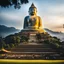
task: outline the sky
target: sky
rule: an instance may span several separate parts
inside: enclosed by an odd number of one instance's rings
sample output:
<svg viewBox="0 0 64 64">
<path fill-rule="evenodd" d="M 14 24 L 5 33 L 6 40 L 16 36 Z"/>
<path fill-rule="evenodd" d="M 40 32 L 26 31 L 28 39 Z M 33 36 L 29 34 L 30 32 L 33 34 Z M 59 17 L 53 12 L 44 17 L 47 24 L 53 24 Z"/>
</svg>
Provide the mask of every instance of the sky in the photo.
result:
<svg viewBox="0 0 64 64">
<path fill-rule="evenodd" d="M 9 27 L 14 27 L 21 30 L 23 27 L 24 20 L 25 16 L 29 15 L 28 12 L 28 10 L 32 3 L 34 3 L 34 4 L 37 8 L 37 15 L 41 17 L 42 21 L 43 28 L 47 28 L 51 30 L 60 32 L 64 32 L 63 23 L 64 25 L 64 0 L 29 0 L 29 3 L 21 5 L 21 8 L 19 9 L 14 9 L 14 7 L 13 6 L 8 8 L 1 8 L 0 6 L 0 25 L 5 25 Z"/>
</svg>

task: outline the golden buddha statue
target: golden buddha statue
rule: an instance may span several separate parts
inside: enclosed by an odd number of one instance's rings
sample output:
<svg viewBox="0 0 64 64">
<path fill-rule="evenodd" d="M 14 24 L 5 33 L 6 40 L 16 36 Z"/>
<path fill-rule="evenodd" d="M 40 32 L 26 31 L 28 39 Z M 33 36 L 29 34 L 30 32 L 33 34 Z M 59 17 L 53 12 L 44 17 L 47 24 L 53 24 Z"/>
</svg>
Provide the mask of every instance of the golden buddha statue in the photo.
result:
<svg viewBox="0 0 64 64">
<path fill-rule="evenodd" d="M 26 30 L 36 30 L 44 32 L 44 29 L 42 27 L 42 21 L 40 17 L 38 16 L 37 15 L 37 9 L 32 2 L 31 8 L 30 6 L 28 13 L 29 11 L 29 16 L 26 16 L 24 20 L 24 27 L 22 27 Z"/>
</svg>

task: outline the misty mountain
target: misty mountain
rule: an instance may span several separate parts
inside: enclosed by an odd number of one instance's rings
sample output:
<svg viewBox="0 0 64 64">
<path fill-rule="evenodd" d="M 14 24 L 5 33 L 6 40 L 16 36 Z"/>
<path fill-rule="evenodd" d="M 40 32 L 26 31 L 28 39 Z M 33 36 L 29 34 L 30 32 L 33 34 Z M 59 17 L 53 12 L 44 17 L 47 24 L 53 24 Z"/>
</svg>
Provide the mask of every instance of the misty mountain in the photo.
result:
<svg viewBox="0 0 64 64">
<path fill-rule="evenodd" d="M 8 27 L 4 25 L 0 25 L 0 36 L 5 37 L 11 34 L 17 33 L 21 30 L 19 30 L 13 27 Z"/>
<path fill-rule="evenodd" d="M 46 28 L 45 27 L 45 31 L 49 33 L 51 36 L 59 38 L 61 41 L 64 41 L 64 33 L 60 32 L 56 32 L 48 29 Z"/>
<path fill-rule="evenodd" d="M 8 27 L 4 25 L 0 25 L 0 36 L 5 37 L 11 34 L 17 33 L 21 31 L 13 27 Z M 64 33 L 60 32 L 56 32 L 48 29 L 46 28 L 44 28 L 46 32 L 48 32 L 51 36 L 59 38 L 61 41 L 64 41 Z"/>
</svg>

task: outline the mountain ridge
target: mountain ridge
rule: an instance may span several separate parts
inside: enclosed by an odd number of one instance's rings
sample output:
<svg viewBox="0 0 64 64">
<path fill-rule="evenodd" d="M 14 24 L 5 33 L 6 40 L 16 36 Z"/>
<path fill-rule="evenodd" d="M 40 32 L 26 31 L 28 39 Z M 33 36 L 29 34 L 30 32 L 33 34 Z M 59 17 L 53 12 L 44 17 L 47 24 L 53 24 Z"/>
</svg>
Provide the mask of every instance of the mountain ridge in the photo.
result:
<svg viewBox="0 0 64 64">
<path fill-rule="evenodd" d="M 61 41 L 64 41 L 64 33 L 60 32 L 56 32 L 46 28 L 44 28 L 46 32 L 48 32 L 51 36 L 59 38 Z"/>
<path fill-rule="evenodd" d="M 5 37 L 11 34 L 17 33 L 21 31 L 20 30 L 15 28 L 16 27 L 8 27 L 4 25 L 0 25 L 0 37 L 3 36 L 1 37 Z M 61 41 L 64 41 L 64 33 L 60 32 L 56 32 L 51 30 L 47 28 L 44 28 L 44 30 L 50 34 L 50 35 L 54 37 L 58 37 Z"/>
<path fill-rule="evenodd" d="M 4 25 L 0 25 L 0 36 L 5 37 L 11 34 L 18 33 L 20 30 L 13 27 L 8 27 Z"/>
</svg>

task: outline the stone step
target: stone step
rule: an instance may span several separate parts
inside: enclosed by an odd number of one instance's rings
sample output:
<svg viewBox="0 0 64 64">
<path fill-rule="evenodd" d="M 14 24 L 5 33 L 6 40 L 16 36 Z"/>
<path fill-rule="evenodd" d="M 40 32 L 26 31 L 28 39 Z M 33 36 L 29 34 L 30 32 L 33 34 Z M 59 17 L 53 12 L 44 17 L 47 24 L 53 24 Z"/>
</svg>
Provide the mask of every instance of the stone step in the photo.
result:
<svg viewBox="0 0 64 64">
<path fill-rule="evenodd" d="M 40 45 L 20 45 L 17 47 L 15 48 L 50 48 L 50 45 L 46 44 L 42 45 L 44 44 Z"/>
<path fill-rule="evenodd" d="M 39 55 L 43 55 L 47 54 L 48 55 L 53 55 L 58 56 L 60 55 L 55 52 L 18 52 L 14 51 L 16 52 L 11 52 L 6 54 L 15 55 L 13 54 L 18 55 L 30 55 L 34 54 L 35 56 L 35 54 Z"/>
<path fill-rule="evenodd" d="M 60 56 L 60 54 L 55 51 L 57 50 L 50 48 L 52 47 L 48 44 L 45 43 L 41 44 L 34 44 L 36 45 L 28 44 L 22 44 L 15 48 L 7 49 L 7 50 L 12 51 L 8 53 L 2 58 L 12 59 L 10 58 L 15 59 L 64 59 L 64 56 Z"/>
<path fill-rule="evenodd" d="M 11 49 L 6 49 L 9 50 L 19 52 L 55 52 L 55 50 L 50 48 L 13 48 Z"/>
<path fill-rule="evenodd" d="M 35 59 L 33 60 L 40 59 L 64 59 L 64 57 L 61 56 L 55 52 L 10 52 L 12 53 L 5 54 L 5 56 L 1 58 L 14 59 Z"/>
</svg>

